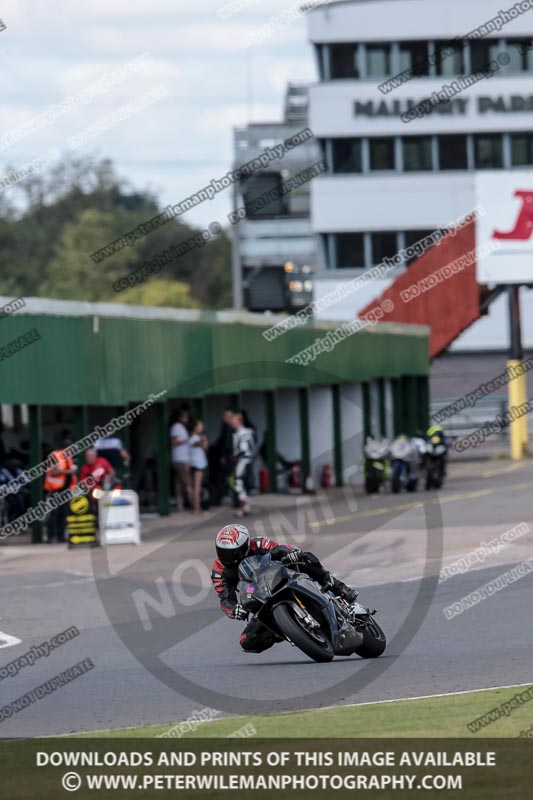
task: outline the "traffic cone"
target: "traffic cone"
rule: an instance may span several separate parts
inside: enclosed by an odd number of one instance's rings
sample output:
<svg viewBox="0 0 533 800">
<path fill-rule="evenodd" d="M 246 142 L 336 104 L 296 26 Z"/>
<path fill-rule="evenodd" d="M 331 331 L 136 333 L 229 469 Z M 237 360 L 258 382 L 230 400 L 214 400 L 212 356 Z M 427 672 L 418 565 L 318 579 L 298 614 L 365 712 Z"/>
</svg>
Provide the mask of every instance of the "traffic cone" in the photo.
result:
<svg viewBox="0 0 533 800">
<path fill-rule="evenodd" d="M 309 472 L 306 478 L 305 487 L 305 489 L 306 493 L 311 494 L 315 494 L 315 487 L 313 477 L 311 472 Z"/>
</svg>

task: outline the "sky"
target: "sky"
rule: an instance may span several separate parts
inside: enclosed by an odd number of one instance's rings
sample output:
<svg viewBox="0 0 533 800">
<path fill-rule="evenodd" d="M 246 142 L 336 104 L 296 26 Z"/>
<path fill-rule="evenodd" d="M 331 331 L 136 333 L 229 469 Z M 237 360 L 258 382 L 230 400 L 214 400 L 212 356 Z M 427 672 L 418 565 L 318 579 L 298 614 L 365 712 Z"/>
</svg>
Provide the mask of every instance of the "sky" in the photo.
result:
<svg viewBox="0 0 533 800">
<path fill-rule="evenodd" d="M 13 141 L 11 133 L 0 151 L 0 180 L 13 168 L 24 166 L 48 153 L 49 164 L 62 153 L 71 152 L 68 140 L 100 122 L 104 130 L 95 137 L 79 144 L 74 153 L 111 158 L 120 174 L 138 189 L 149 189 L 157 193 L 163 206 L 176 203 L 228 172 L 232 163 L 233 127 L 252 122 L 281 120 L 286 82 L 316 81 L 314 57 L 307 39 L 305 14 L 278 31 L 272 25 L 265 40 L 243 47 L 243 41 L 284 11 L 300 7 L 292 0 L 231 0 L 241 7 L 228 17 L 227 0 L 89 0 L 83 3 L 64 0 L 3 0 L 0 13 L 5 29 L 0 31 L 0 142 L 3 136 L 113 72 L 116 83 L 63 114 L 53 112 L 49 123 Z M 226 222 L 232 198 L 228 189 L 183 217 L 190 224 L 206 226 L 213 221 Z M 116 70 L 149 53 L 140 66 L 117 79 Z M 119 111 L 123 121 L 108 121 L 109 115 Z M 5 192 L 15 191 L 10 185 L 3 184 Z"/>
</svg>

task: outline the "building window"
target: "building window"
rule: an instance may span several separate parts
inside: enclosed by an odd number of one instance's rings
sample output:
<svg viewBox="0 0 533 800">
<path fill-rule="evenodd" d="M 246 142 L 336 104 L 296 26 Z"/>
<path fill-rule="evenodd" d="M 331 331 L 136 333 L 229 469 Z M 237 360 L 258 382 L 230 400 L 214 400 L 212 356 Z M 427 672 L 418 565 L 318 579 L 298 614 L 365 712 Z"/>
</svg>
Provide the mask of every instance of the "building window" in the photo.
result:
<svg viewBox="0 0 533 800">
<path fill-rule="evenodd" d="M 414 41 L 410 42 L 401 42 L 399 45 L 399 51 L 400 71 L 409 70 L 413 70 L 413 74 L 417 76 L 427 76 L 429 73 L 428 50 L 428 43 L 424 41 Z"/>
<path fill-rule="evenodd" d="M 437 75 L 446 76 L 462 75 L 465 73 L 464 62 L 464 46 L 462 42 L 452 40 L 452 41 L 435 41 L 436 70 Z"/>
<path fill-rule="evenodd" d="M 414 136 L 403 138 L 403 157 L 404 171 L 432 171 L 432 141 L 431 136 Z"/>
<path fill-rule="evenodd" d="M 507 67 L 507 72 L 517 73 L 530 71 L 532 66 L 531 59 L 531 54 L 533 46 L 533 39 L 508 39 L 506 42 L 506 51 L 509 55 L 510 61 Z"/>
<path fill-rule="evenodd" d="M 413 246 L 418 242 L 422 242 L 425 238 L 433 234 L 433 230 L 410 230 L 405 232 L 405 249 Z M 406 263 L 409 265 L 418 259 L 423 253 L 420 248 L 420 255 L 413 255 L 412 257 L 408 258 Z"/>
<path fill-rule="evenodd" d="M 367 77 L 383 77 L 391 74 L 391 44 L 366 44 L 366 69 Z"/>
<path fill-rule="evenodd" d="M 459 134 L 457 135 L 444 135 L 438 136 L 439 162 L 439 168 L 441 171 L 452 170 L 468 170 L 467 139 L 466 135 Z"/>
<path fill-rule="evenodd" d="M 377 232 L 371 234 L 372 258 L 372 264 L 375 265 L 381 264 L 385 258 L 391 259 L 398 254 L 397 233 L 395 232 Z"/>
<path fill-rule="evenodd" d="M 336 269 L 353 268 L 360 268 L 365 266 L 364 245 L 364 235 L 361 233 L 340 233 L 335 234 L 336 254 Z"/>
<path fill-rule="evenodd" d="M 484 40 L 471 41 L 470 44 L 471 68 L 471 72 L 475 72 L 486 68 L 492 60 L 496 59 L 500 49 L 498 41 L 492 41 L 489 39 L 482 39 Z"/>
<path fill-rule="evenodd" d="M 325 67 L 325 46 L 322 44 L 314 44 L 314 53 L 319 75 L 321 82 L 327 79 Z"/>
<path fill-rule="evenodd" d="M 395 142 L 393 137 L 379 137 L 369 139 L 370 161 L 370 171 L 394 170 L 396 168 L 395 157 Z"/>
<path fill-rule="evenodd" d="M 286 200 L 284 196 L 280 196 L 282 181 L 282 177 L 280 173 L 259 173 L 240 183 L 247 217 L 251 219 L 268 217 L 287 216 L 288 210 Z M 272 189 L 278 195 L 277 199 L 270 199 L 268 196 Z"/>
<path fill-rule="evenodd" d="M 480 134 L 474 136 L 475 160 L 475 165 L 477 169 L 503 168 L 503 146 L 501 134 Z"/>
<path fill-rule="evenodd" d="M 359 173 L 362 171 L 361 150 L 361 139 L 351 138 L 336 138 L 332 140 L 333 162 L 333 172 L 338 173 Z"/>
<path fill-rule="evenodd" d="M 263 312 L 268 311 L 282 311 L 289 310 L 289 304 L 285 284 L 285 274 L 281 266 L 276 265 L 276 267 L 268 266 L 258 269 L 245 269 L 243 279 L 243 285 L 246 307 L 251 311 Z"/>
<path fill-rule="evenodd" d="M 359 73 L 357 56 L 358 52 L 358 46 L 353 44 L 334 44 L 330 46 L 330 67 L 332 79 L 356 78 L 360 77 Z"/>
<path fill-rule="evenodd" d="M 533 134 L 529 133 L 524 133 L 522 134 L 511 134 L 511 162 L 512 166 L 533 166 Z"/>
</svg>

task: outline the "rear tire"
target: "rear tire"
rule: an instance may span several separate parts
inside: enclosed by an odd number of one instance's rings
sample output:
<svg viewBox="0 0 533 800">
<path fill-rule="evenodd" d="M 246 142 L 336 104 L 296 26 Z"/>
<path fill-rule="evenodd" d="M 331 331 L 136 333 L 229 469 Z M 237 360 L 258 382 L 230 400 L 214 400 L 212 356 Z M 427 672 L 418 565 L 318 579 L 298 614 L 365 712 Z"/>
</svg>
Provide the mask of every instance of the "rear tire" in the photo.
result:
<svg viewBox="0 0 533 800">
<path fill-rule="evenodd" d="M 371 624 L 362 631 L 364 639 L 363 645 L 356 649 L 355 653 L 362 658 L 376 658 L 382 655 L 386 648 L 386 637 L 383 631 L 376 621 L 372 618 Z"/>
<path fill-rule="evenodd" d="M 396 494 L 401 492 L 401 476 L 399 468 L 394 468 L 392 475 L 391 482 L 391 486 L 392 492 Z"/>
<path fill-rule="evenodd" d="M 317 662 L 330 662 L 334 656 L 334 650 L 326 636 L 324 646 L 313 639 L 298 623 L 295 619 L 289 606 L 285 604 L 277 605 L 273 610 L 273 616 L 281 632 L 297 647 L 310 658 Z"/>
</svg>

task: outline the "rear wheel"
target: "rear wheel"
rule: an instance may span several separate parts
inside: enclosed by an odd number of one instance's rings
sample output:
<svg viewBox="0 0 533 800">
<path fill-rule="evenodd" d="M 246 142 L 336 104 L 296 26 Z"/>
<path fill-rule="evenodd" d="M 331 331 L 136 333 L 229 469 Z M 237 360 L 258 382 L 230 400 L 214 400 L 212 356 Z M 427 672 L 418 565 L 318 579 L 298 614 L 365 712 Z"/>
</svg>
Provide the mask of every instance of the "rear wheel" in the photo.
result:
<svg viewBox="0 0 533 800">
<path fill-rule="evenodd" d="M 364 638 L 363 644 L 354 652 L 362 658 L 376 658 L 382 655 L 386 647 L 386 636 L 381 628 L 375 620 L 371 618 L 370 624 L 361 631 Z"/>
<path fill-rule="evenodd" d="M 304 628 L 296 616 L 292 608 L 285 604 L 280 604 L 273 609 L 273 616 L 280 630 L 292 643 L 313 660 L 317 662 L 328 662 L 332 660 L 334 656 L 334 651 L 332 646 L 328 639 L 323 633 L 322 629 L 318 629 L 316 633 L 310 631 Z"/>
<path fill-rule="evenodd" d="M 441 460 L 438 465 L 434 479 L 434 484 L 436 489 L 442 488 L 444 476 L 444 462 Z"/>
<path fill-rule="evenodd" d="M 442 464 L 430 464 L 428 468 L 426 480 L 426 489 L 433 489 L 431 488 L 440 489 L 442 486 Z"/>
<path fill-rule="evenodd" d="M 402 482 L 400 469 L 399 467 L 395 467 L 392 474 L 391 481 L 391 488 L 393 493 L 399 493 L 401 490 L 401 484 Z"/>
</svg>

